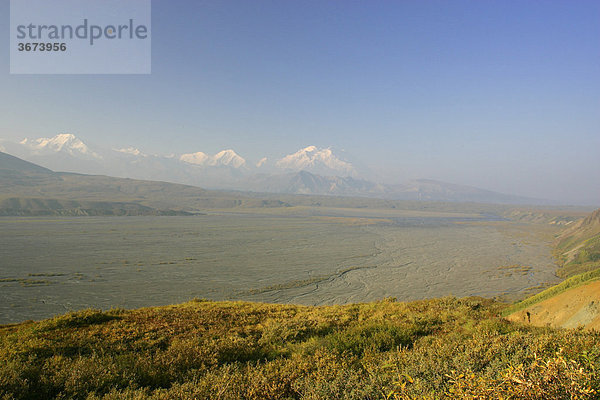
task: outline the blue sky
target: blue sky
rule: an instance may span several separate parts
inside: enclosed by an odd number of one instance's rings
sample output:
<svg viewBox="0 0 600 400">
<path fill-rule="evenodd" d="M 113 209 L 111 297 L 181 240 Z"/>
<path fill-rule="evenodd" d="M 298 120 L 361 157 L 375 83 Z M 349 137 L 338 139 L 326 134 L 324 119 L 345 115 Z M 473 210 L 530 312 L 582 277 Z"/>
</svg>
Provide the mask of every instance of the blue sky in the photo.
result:
<svg viewBox="0 0 600 400">
<path fill-rule="evenodd" d="M 152 75 L 24 76 L 8 75 L 9 0 L 0 0 L 0 29 L 7 39 L 0 42 L 0 138 L 12 140 L 71 132 L 92 144 L 110 147 L 135 146 L 147 152 L 170 153 L 201 151 L 212 153 L 230 147 L 248 160 L 279 157 L 311 144 L 342 150 L 371 168 L 384 181 L 393 182 L 413 178 L 432 178 L 515 194 L 556 199 L 567 202 L 600 205 L 600 1 L 159 1 L 152 2 Z"/>
</svg>

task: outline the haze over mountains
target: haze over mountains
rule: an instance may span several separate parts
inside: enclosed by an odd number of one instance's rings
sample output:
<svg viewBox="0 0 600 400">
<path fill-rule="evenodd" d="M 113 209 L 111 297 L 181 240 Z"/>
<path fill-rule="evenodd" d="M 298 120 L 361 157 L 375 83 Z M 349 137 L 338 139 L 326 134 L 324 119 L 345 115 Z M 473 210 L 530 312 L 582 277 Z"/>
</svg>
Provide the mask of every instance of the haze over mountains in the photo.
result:
<svg viewBox="0 0 600 400">
<path fill-rule="evenodd" d="M 63 133 L 50 138 L 25 139 L 18 143 L 1 141 L 0 150 L 55 171 L 59 171 L 178 183 L 213 189 L 238 190 L 260 192 L 296 194 L 378 197 L 399 200 L 419 200 L 516 204 L 546 204 L 551 203 L 544 200 L 508 195 L 478 188 L 424 179 L 392 184 L 377 183 L 362 177 L 366 174 L 350 162 L 337 156 L 331 149 L 309 146 L 275 160 L 264 158 L 256 162 L 249 162 L 230 148 L 211 155 L 200 151 L 176 155 L 165 155 L 147 154 L 135 147 L 111 149 L 92 148 L 72 134 Z"/>
</svg>

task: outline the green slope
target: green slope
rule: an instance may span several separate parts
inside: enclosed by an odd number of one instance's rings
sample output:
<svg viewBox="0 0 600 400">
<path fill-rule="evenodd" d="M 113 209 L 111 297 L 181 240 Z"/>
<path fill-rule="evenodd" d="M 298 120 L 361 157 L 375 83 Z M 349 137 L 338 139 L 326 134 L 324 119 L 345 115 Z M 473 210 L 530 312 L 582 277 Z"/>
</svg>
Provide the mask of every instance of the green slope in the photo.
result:
<svg viewBox="0 0 600 400">
<path fill-rule="evenodd" d="M 555 249 L 555 255 L 561 268 L 558 272 L 559 276 L 566 277 L 572 276 L 579 273 L 593 270 L 600 267 L 600 209 L 566 229 L 557 239 Z"/>
</svg>

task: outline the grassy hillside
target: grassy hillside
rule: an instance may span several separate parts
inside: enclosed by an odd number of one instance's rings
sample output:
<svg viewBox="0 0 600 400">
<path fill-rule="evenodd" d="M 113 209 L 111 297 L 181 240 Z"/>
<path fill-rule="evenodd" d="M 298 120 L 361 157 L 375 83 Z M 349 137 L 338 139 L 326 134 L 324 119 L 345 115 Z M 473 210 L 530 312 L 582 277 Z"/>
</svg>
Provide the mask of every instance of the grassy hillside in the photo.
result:
<svg viewBox="0 0 600 400">
<path fill-rule="evenodd" d="M 525 309 L 531 306 L 556 296 L 567 291 L 581 286 L 596 280 L 600 280 L 600 269 L 596 269 L 591 271 L 573 276 L 560 283 L 530 297 L 520 302 L 514 304 L 504 309 L 502 314 L 506 316 Z"/>
<path fill-rule="evenodd" d="M 586 330 L 600 330 L 600 280 L 594 280 L 570 289 L 537 303 L 533 304 L 522 310 L 514 313 L 508 316 L 509 320 L 522 322 L 538 326 L 549 326 L 559 328 L 582 328 Z"/>
<path fill-rule="evenodd" d="M 577 297 L 579 292 L 573 289 L 578 288 L 600 279 L 600 209 L 571 224 L 559 234 L 555 242 L 554 254 L 560 267 L 556 274 L 568 278 L 559 284 L 549 288 L 503 310 L 503 316 L 515 315 L 520 312 L 526 310 L 530 316 L 535 313 L 531 306 L 553 299 L 567 291 L 572 296 Z M 542 304 L 534 310 L 536 315 L 542 313 L 546 314 L 560 312 L 554 309 L 556 305 L 552 305 L 551 309 L 546 310 Z M 569 294 L 563 296 L 563 302 L 569 303 Z M 550 315 L 546 315 L 542 320 L 557 319 Z M 561 320 L 565 318 L 557 318 Z"/>
<path fill-rule="evenodd" d="M 600 267 L 600 208 L 576 223 L 561 233 L 561 235 L 557 238 L 555 246 L 555 256 L 561 268 L 558 272 L 558 276 L 567 277 L 580 273 L 593 270 Z"/>
<path fill-rule="evenodd" d="M 600 334 L 577 330 L 563 331 L 535 328 L 509 322 L 498 316 L 501 306 L 488 300 L 445 298 L 401 304 L 390 300 L 373 303 L 322 307 L 195 301 L 175 306 L 103 312 L 91 310 L 70 314 L 39 322 L 30 322 L 0 328 L 0 398 L 159 399 L 376 399 L 466 398 L 597 399 L 600 388 Z"/>
</svg>

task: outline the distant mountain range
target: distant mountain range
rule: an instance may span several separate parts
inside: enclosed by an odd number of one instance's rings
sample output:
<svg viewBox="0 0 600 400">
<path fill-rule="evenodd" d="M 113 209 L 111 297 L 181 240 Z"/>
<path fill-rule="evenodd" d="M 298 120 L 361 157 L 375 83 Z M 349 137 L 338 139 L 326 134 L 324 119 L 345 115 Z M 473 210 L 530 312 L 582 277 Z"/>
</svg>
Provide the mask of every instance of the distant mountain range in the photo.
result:
<svg viewBox="0 0 600 400">
<path fill-rule="evenodd" d="M 246 160 L 238 155 L 234 150 L 228 149 L 219 152 L 213 156 L 208 155 L 202 152 L 198 152 L 189 154 L 184 154 L 179 157 L 180 160 L 186 163 L 201 166 L 221 166 L 237 168 L 242 168 L 246 167 Z"/>
<path fill-rule="evenodd" d="M 21 216 L 54 215 L 68 216 L 121 215 L 195 215 L 206 209 L 222 209 L 236 207 L 284 207 L 289 205 L 278 199 L 254 197 L 237 192 L 210 191 L 197 187 L 172 183 L 60 172 L 55 172 L 0 151 L 0 216 L 14 215 Z"/>
<path fill-rule="evenodd" d="M 134 147 L 115 149 L 93 149 L 74 135 L 63 133 L 50 138 L 26 139 L 18 143 L 4 141 L 0 142 L 0 150 L 52 170 L 187 184 L 212 189 L 294 194 L 372 197 L 397 200 L 415 200 L 512 204 L 548 204 L 544 200 L 508 195 L 473 187 L 423 179 L 414 180 L 398 184 L 385 184 L 363 179 L 353 164 L 337 156 L 331 149 L 309 146 L 274 161 L 264 158 L 252 164 L 231 149 L 224 150 L 212 155 L 200 151 L 185 154 L 165 156 L 146 154 Z"/>
</svg>

